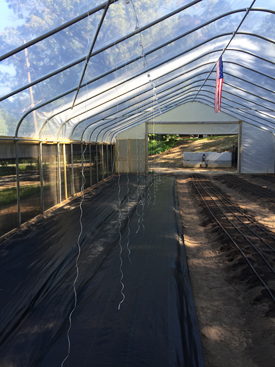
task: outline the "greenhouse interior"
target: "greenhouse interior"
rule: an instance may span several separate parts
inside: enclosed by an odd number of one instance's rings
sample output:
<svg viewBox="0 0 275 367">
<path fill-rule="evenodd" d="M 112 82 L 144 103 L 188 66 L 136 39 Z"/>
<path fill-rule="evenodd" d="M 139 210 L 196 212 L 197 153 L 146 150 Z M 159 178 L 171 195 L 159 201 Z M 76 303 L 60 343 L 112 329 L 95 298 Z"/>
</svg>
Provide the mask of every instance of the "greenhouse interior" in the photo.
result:
<svg viewBox="0 0 275 367">
<path fill-rule="evenodd" d="M 275 365 L 275 174 L 275 0 L 29 0 L 2 0 L 0 19 L 0 252 L 1 258 L 0 305 L 0 366 L 96 366 L 121 367 L 125 366 L 270 367 Z M 165 150 L 163 140 L 175 139 L 175 145 Z M 230 137 L 230 145 L 221 147 L 213 144 Z M 151 150 L 162 145 L 163 152 Z"/>
</svg>

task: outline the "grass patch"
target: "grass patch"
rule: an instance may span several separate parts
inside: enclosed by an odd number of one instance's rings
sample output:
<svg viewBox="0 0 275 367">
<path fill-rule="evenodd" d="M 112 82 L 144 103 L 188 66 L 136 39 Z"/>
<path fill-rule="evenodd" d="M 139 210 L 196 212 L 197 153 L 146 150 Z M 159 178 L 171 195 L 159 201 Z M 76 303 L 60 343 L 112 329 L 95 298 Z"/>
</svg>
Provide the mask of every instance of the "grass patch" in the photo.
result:
<svg viewBox="0 0 275 367">
<path fill-rule="evenodd" d="M 210 136 L 203 138 L 180 137 L 177 135 L 165 135 L 155 138 L 157 136 L 154 134 L 149 134 L 150 139 L 148 143 L 148 154 L 150 155 L 159 154 L 168 150 L 175 147 L 179 147 L 182 151 L 197 152 L 210 151 L 208 152 L 214 151 L 220 153 L 226 151 L 232 151 L 232 146 L 238 146 L 238 135 Z"/>
<path fill-rule="evenodd" d="M 0 166 L 0 177 L 11 175 L 15 175 L 16 173 L 16 166 L 14 165 L 3 165 L 5 166 Z M 20 173 L 28 171 L 33 171 L 38 170 L 38 166 L 37 165 L 23 164 L 19 164 L 19 169 Z"/>
<path fill-rule="evenodd" d="M 222 152 L 227 151 L 231 151 L 233 145 L 238 146 L 238 135 L 224 135 L 222 136 L 209 136 L 207 137 L 194 140 L 191 141 L 189 147 L 191 148 L 190 151 L 195 152 L 209 151 L 209 152 L 213 151 L 221 153 Z"/>
<path fill-rule="evenodd" d="M 16 173 L 16 167 L 14 166 L 2 166 L 4 167 L 0 167 L 0 177 L 11 175 L 15 175 Z"/>
<path fill-rule="evenodd" d="M 7 188 L 2 190 L 0 190 L 0 206 L 11 205 L 16 203 L 17 201 L 17 190 L 16 186 L 11 188 Z M 40 185 L 29 185 L 25 186 L 21 186 L 20 189 L 20 200 L 22 200 L 38 194 L 40 194 Z"/>
<path fill-rule="evenodd" d="M 148 149 L 148 154 L 150 155 L 159 154 L 172 148 L 176 146 L 180 138 L 178 135 L 163 135 L 149 134 Z"/>
</svg>

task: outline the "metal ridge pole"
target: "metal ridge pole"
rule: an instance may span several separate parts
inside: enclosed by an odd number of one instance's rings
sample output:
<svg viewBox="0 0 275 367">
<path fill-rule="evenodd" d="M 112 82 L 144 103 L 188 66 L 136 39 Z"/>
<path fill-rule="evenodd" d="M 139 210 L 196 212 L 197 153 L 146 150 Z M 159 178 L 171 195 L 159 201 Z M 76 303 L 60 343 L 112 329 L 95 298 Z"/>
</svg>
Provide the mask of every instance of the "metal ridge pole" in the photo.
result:
<svg viewBox="0 0 275 367">
<path fill-rule="evenodd" d="M 169 104 L 171 104 L 171 100 L 175 99 L 175 96 L 171 96 L 171 97 L 168 95 L 164 96 L 165 100 L 160 102 L 162 103 L 168 101 Z M 92 135 L 96 129 L 101 127 L 103 126 L 97 126 L 92 132 L 90 135 L 90 140 Z M 181 104 L 182 103 L 178 103 L 182 100 L 183 97 L 184 99 L 187 98 L 183 95 L 177 103 L 177 104 Z M 240 98 L 244 100 L 252 103 L 253 102 L 248 100 L 241 97 Z M 215 94 L 213 92 L 207 91 L 207 93 L 211 93 Z M 225 91 L 226 92 L 229 94 L 233 95 L 232 93 Z M 104 127 L 103 129 L 101 129 L 99 133 L 105 129 Z M 210 85 L 209 86 L 213 88 L 214 88 L 214 86 Z M 123 123 L 121 119 L 119 123 L 121 124 L 121 122 Z M 194 88 L 190 88 L 188 90 L 192 89 Z M 186 89 L 184 92 L 186 93 Z M 234 102 L 233 100 L 230 101 Z M 91 123 L 90 127 L 92 125 Z M 108 126 L 105 127 L 108 128 Z M 167 98 L 167 96 L 169 97 Z M 176 98 L 178 98 L 177 96 Z M 228 99 L 227 97 L 226 99 Z"/>
<path fill-rule="evenodd" d="M 104 3 L 82 14 L 71 20 L 56 28 L 55 28 L 48 32 L 24 44 L 1 56 L 0 57 L 0 61 L 2 61 L 11 56 L 43 40 L 64 29 L 93 14 L 105 8 L 107 2 Z M 112 2 L 113 3 L 119 0 L 111 0 Z"/>
<path fill-rule="evenodd" d="M 184 54 L 189 52 L 191 50 L 197 48 L 202 45 L 212 40 L 221 36 L 229 35 L 231 33 L 226 33 L 215 37 L 214 37 L 208 40 L 181 53 L 176 55 L 171 58 L 166 60 L 165 62 L 171 61 L 172 60 Z M 163 76 L 168 74 L 189 64 L 210 53 L 217 52 L 220 50 L 215 50 L 207 53 L 173 70 L 171 70 L 165 74 Z M 274 62 L 251 53 L 247 51 L 243 50 L 232 49 L 232 50 L 249 54 L 255 57 L 263 60 L 270 63 L 274 64 Z M 96 95 L 86 99 L 85 101 L 89 100 L 105 92 L 114 88 L 115 86 L 101 92 Z M 64 122 L 63 121 L 62 127 L 70 120 L 86 112 L 86 111 L 72 117 L 68 120 Z M 148 83 L 145 83 L 131 90 L 120 95 L 121 96 L 143 86 L 147 84 Z M 88 110 L 89 111 L 109 102 L 110 100 L 108 100 L 96 106 L 95 106 Z M 128 79 L 126 82 L 137 77 L 143 73 L 145 72 L 142 72 Z M 162 64 L 158 64 L 149 69 L 151 70 L 161 65 Z M 62 111 L 61 111 L 61 113 L 66 111 L 70 109 L 70 107 Z M 205 64 L 199 66 L 195 68 L 198 68 L 207 64 L 206 62 Z M 272 78 L 271 76 L 266 75 L 262 74 L 265 76 Z M 122 81 L 124 82 L 117 84 L 119 85 L 124 83 L 126 81 Z M 116 99 L 118 97 L 115 97 L 111 99 L 112 100 Z M 52 117 L 59 114 L 60 112 L 55 114 Z M 48 118 L 46 122 L 50 120 L 52 118 Z M 76 104 L 79 105 L 85 102 L 80 102 L 82 103 Z M 241 65 L 237 63 L 237 65 L 241 66 L 243 65 Z M 173 78 L 169 80 L 172 80 L 176 78 Z M 187 72 L 194 70 L 192 69 Z M 111 107 L 107 109 L 114 108 L 112 107 Z M 95 78 L 97 79 L 95 80 L 99 79 L 101 78 Z M 44 122 L 43 126 L 43 128 L 45 124 Z M 209 62 L 209 64 L 211 63 L 213 62 Z M 179 76 L 175 77 L 178 78 Z"/>
<path fill-rule="evenodd" d="M 132 117 L 132 120 L 124 122 L 121 123 L 121 121 L 117 122 L 116 126 L 114 125 L 112 125 L 114 129 L 125 130 L 126 130 L 131 127 L 136 126 L 144 122 L 155 115 L 156 115 L 155 110 L 146 113 L 138 120 L 134 120 Z M 98 139 L 98 135 L 105 129 L 109 127 L 107 127 L 102 129 L 101 129 L 97 136 Z M 110 129 L 103 134 L 103 136 L 110 130 Z M 90 140 L 91 140 L 91 136 L 93 132 L 92 132 L 90 136 Z M 163 112 L 167 112 L 166 110 Z M 111 134 L 109 131 L 109 135 Z M 116 133 L 117 132 L 113 133 L 116 134 Z M 117 125 L 118 124 L 119 122 L 119 125 Z"/>
<path fill-rule="evenodd" d="M 151 90 L 147 89 L 149 90 L 142 91 L 142 92 L 119 103 L 119 105 L 124 103 L 145 93 L 147 93 Z M 170 79 L 169 80 L 158 85 L 158 87 L 167 83 L 182 76 L 182 74 L 180 75 Z M 110 101 L 106 101 L 88 110 L 89 111 L 94 109 L 104 104 L 109 102 Z M 247 81 L 248 83 L 267 90 L 267 89 L 262 86 Z M 77 123 L 74 128 L 73 131 L 74 133 L 75 128 L 84 121 L 86 121 L 86 119 L 84 119 Z M 272 103 L 272 101 L 267 99 L 268 98 L 258 97 L 266 101 Z M 83 131 L 81 139 L 82 139 L 86 129 L 92 125 L 88 125 Z M 238 79 L 242 79 L 233 75 L 229 73 L 224 73 L 235 77 Z M 180 83 L 181 84 L 187 81 L 187 80 L 191 80 L 193 78 L 189 78 Z M 251 53 L 241 50 L 238 51 L 250 54 L 252 54 Z M 108 108 L 106 110 L 114 108 L 116 106 L 112 106 Z M 275 63 L 265 59 L 264 60 L 273 64 Z M 84 112 L 81 113 L 73 117 L 74 118 L 84 113 Z M 260 56 L 254 55 L 253 56 L 263 59 Z M 135 88 L 136 89 L 145 85 L 147 83 Z M 197 68 L 201 67 L 201 65 L 191 70 L 189 71 L 191 71 Z M 208 71 L 204 71 L 206 72 L 200 73 L 201 74 L 208 73 Z M 174 86 L 166 89 L 167 90 L 173 88 L 174 88 Z M 173 71 L 169 71 L 166 75 L 175 70 L 171 70 Z M 135 103 L 133 104 L 136 104 L 142 102 L 140 101 Z M 103 112 L 100 112 L 95 115 L 98 115 Z M 216 50 L 213 52 L 217 52 L 220 50 Z M 65 125 L 66 121 L 62 124 Z M 249 92 L 248 92 L 246 93 L 253 94 Z M 124 109 L 131 107 L 129 106 Z M 236 64 L 240 66 L 242 65 L 238 64 Z M 130 93 L 133 89 L 129 91 Z M 272 92 L 271 90 L 268 91 Z M 164 91 L 160 92 L 163 93 Z M 86 110 L 85 113 L 87 112 Z M 94 114 L 93 117 L 95 116 Z M 107 115 L 110 116 L 112 115 Z"/>
<path fill-rule="evenodd" d="M 172 16 L 201 1 L 203 0 L 197 0 L 186 6 L 186 5 L 170 13 L 165 16 L 160 18 L 140 28 L 138 32 L 136 31 L 130 33 L 126 36 L 122 37 L 116 41 L 101 48 L 90 54 L 90 58 L 108 49 L 113 46 L 115 46 L 120 43 L 130 38 L 138 33 L 143 31 L 151 27 Z M 20 92 L 51 77 L 76 65 L 88 59 L 86 56 L 74 61 L 67 65 L 63 66 L 63 67 L 48 74 L 36 80 L 31 83 L 25 85 L 12 92 L 1 97 L 0 100 L 1 101 L 10 97 L 15 94 Z"/>
<path fill-rule="evenodd" d="M 101 128 L 102 126 L 98 126 L 91 132 L 90 137 L 90 141 L 92 135 L 98 127 L 102 129 L 98 132 L 97 137 L 98 140 L 99 135 L 103 130 L 107 129 L 103 135 L 102 138 L 104 137 L 104 136 L 112 127 L 115 128 L 119 126 L 127 126 L 132 124 L 133 122 L 140 121 L 140 123 L 144 122 L 149 119 L 147 117 L 155 115 L 155 110 L 151 111 L 148 111 L 141 116 L 136 116 L 136 114 L 133 115 L 128 117 L 128 122 L 127 119 L 126 119 L 118 121 L 114 124 L 110 126 L 108 126 Z M 160 101 L 160 102 L 165 109 L 167 105 L 163 105 L 166 101 L 171 99 L 172 98 L 167 98 L 163 101 Z M 184 97 L 182 98 L 189 98 L 188 96 Z M 140 117 L 140 119 L 138 120 L 134 120 L 138 118 Z"/>
<path fill-rule="evenodd" d="M 257 0 L 253 0 L 249 8 L 246 9 L 246 12 L 244 16 L 240 22 L 236 29 L 233 33 L 230 39 L 220 55 L 219 58 L 223 55 L 228 47 L 240 28 L 248 14 L 251 9 L 256 1 Z M 216 66 L 216 62 L 215 62 L 213 67 L 209 73 L 209 74 L 202 85 L 201 86 L 198 92 L 194 98 L 195 101 L 195 99 L 201 90 L 208 79 L 215 68 Z"/>
<path fill-rule="evenodd" d="M 21 124 L 25 117 L 29 115 L 34 110 L 41 108 L 75 91 L 78 88 L 74 88 L 70 90 L 61 94 L 60 95 L 38 105 L 34 108 L 26 112 L 20 119 L 17 126 L 15 135 L 17 138 L 18 131 Z M 187 35 L 201 28 L 197 26 L 197 28 L 171 40 L 160 46 L 146 53 L 146 56 L 155 51 L 178 39 Z M 143 71 L 113 86 L 94 96 L 90 98 L 90 99 L 99 95 L 131 80 L 143 74 L 145 72 Z M 96 81 L 108 75 L 115 70 L 112 70 L 99 76 L 87 82 L 86 85 Z M 215 38 L 217 38 L 224 35 L 218 35 L 217 37 L 213 37 L 199 45 L 193 47 L 189 51 L 198 47 L 203 44 L 208 42 Z M 119 69 L 141 58 L 141 56 L 127 63 L 120 66 Z M 152 67 L 149 71 L 163 64 L 162 62 L 161 64 L 157 64 Z M 215 19 L 209 22 L 201 26 L 205 26 L 218 19 L 219 18 Z M 261 36 L 255 35 L 247 33 L 249 35 L 260 38 L 264 38 Z M 275 43 L 274 41 L 265 38 L 263 39 L 269 42 Z M 172 58 L 173 59 L 181 55 L 181 53 Z M 246 32 L 241 32 L 238 34 L 246 34 Z M 172 59 L 169 59 L 164 62 L 170 61 Z M 259 71 L 253 70 L 257 73 Z M 70 108 L 69 106 L 65 111 Z M 223 34 L 227 35 L 228 33 Z M 244 11 L 243 9 L 240 11 Z M 180 68 L 174 69 L 176 70 Z M 265 76 L 269 77 L 268 75 Z"/>
<path fill-rule="evenodd" d="M 28 88 L 46 80 L 53 76 L 54 76 L 86 60 L 85 56 L 71 63 L 66 65 L 59 69 L 52 72 L 21 87 L 1 97 L 0 98 L 0 102 Z M 202 45 L 215 39 L 228 35 L 232 34 L 232 32 L 227 32 L 210 38 L 208 40 L 201 43 L 185 51 L 184 53 L 188 52 L 193 49 L 196 49 Z M 275 44 L 275 41 L 266 37 L 248 32 L 238 32 L 238 35 L 246 35 L 256 37 L 268 42 Z M 154 52 L 163 47 L 167 47 L 167 42 L 159 47 L 153 49 L 145 54 L 145 56 L 149 55 L 150 53 Z M 139 57 L 129 61 L 129 63 L 137 61 L 141 58 Z M 93 79 L 89 81 L 84 85 L 89 84 L 97 80 Z M 74 92 L 78 88 L 74 88 L 67 92 L 69 93 Z M 99 53 L 99 50 L 91 54 L 91 57 Z M 100 50 L 101 52 L 107 49 L 107 46 Z M 169 43 L 173 43 L 176 39 L 172 39 Z M 273 61 L 265 59 L 265 61 L 273 63 L 271 62 Z M 81 102 L 74 105 L 78 105 L 85 102 Z M 103 77 L 106 75 L 100 75 L 99 78 Z M 183 34 L 182 37 L 186 36 L 186 34 Z M 90 98 L 88 99 L 94 98 L 94 96 Z M 110 47 L 112 46 L 108 45 L 110 49 Z M 183 54 L 178 54 L 179 56 Z M 123 67 L 125 66 L 123 63 Z M 83 88 L 84 86 L 80 87 Z M 67 108 L 70 109 L 71 107 Z"/>
<path fill-rule="evenodd" d="M 73 143 L 71 143 L 71 171 L 72 179 L 71 184 L 72 196 L 75 196 L 75 191 L 74 174 L 74 164 L 73 166 L 74 158 L 74 154 Z"/>
<path fill-rule="evenodd" d="M 82 74 L 80 80 L 75 96 L 73 101 L 71 109 L 73 109 L 77 97 L 83 80 L 88 64 L 94 47 L 101 28 L 105 18 L 107 11 L 108 11 L 111 0 L 108 0 L 107 4 L 106 5 L 100 21 L 97 28 L 93 41 L 88 54 L 86 58 L 86 60 Z"/>
</svg>

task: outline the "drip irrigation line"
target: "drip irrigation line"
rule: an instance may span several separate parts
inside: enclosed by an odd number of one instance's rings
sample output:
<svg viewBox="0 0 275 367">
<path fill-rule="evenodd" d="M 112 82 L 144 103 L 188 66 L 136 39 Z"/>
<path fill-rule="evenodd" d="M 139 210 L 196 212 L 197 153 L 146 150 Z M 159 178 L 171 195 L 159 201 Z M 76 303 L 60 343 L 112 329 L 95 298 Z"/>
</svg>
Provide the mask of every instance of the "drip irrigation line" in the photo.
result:
<svg viewBox="0 0 275 367">
<path fill-rule="evenodd" d="M 120 273 L 120 281 L 121 289 L 120 291 L 122 298 L 118 305 L 118 310 L 120 310 L 121 306 L 125 299 L 124 289 L 125 287 L 123 281 L 124 276 L 122 268 L 123 264 L 122 255 L 122 235 L 121 228 L 122 224 L 121 217 L 122 216 L 121 205 L 120 193 L 121 193 L 120 179 L 121 177 L 119 169 L 118 172 L 118 208 L 119 212 L 118 214 L 118 218 L 119 226 L 118 224 L 119 240 L 119 255 L 120 265 L 119 269 Z M 117 144 L 118 156 L 118 163 L 119 161 L 119 139 Z"/>
<path fill-rule="evenodd" d="M 254 225 L 275 241 L 275 237 L 273 236 L 268 232 L 265 229 L 252 219 L 251 218 L 251 217 L 244 213 L 239 207 L 234 204 L 213 186 L 213 187 L 219 194 L 221 196 L 231 204 L 229 205 L 234 205 L 236 210 L 237 210 L 244 216 Z"/>
<path fill-rule="evenodd" d="M 202 176 L 198 177 L 203 180 L 203 181 L 207 186 L 208 189 L 215 195 L 217 195 L 218 199 L 223 203 L 234 216 L 238 221 L 239 221 L 257 237 L 271 250 L 275 253 L 275 249 L 272 247 L 260 236 L 247 224 L 237 215 L 234 212 L 230 207 L 231 206 L 246 218 L 248 220 L 253 224 L 263 231 L 269 236 L 273 239 L 275 239 L 275 238 L 266 231 L 260 226 L 258 225 L 254 222 L 246 215 L 234 204 L 217 190 L 214 186 L 213 184 L 212 184 Z M 223 200 L 224 199 L 228 202 L 230 206 L 228 206 Z M 222 199 L 220 197 L 224 198 Z"/>
<path fill-rule="evenodd" d="M 260 197 L 269 199 L 269 203 L 275 204 L 275 192 L 272 191 L 268 189 L 264 189 L 256 185 L 242 179 L 238 177 L 231 177 L 231 175 L 227 175 L 223 175 L 220 179 L 224 181 L 228 185 L 232 184 L 230 185 L 236 186 L 242 190 L 245 190 L 246 192 L 250 192 L 250 194 L 259 196 Z"/>
<path fill-rule="evenodd" d="M 263 285 L 267 291 L 274 302 L 275 302 L 275 297 L 268 286 L 267 285 L 258 273 L 254 267 L 245 254 L 236 242 L 231 236 L 228 232 L 223 226 L 211 210 L 201 194 L 193 179 L 193 186 L 209 212 L 216 222 L 231 241 L 235 246 L 244 258 L 251 269 L 256 276 Z"/>
<path fill-rule="evenodd" d="M 83 163 L 82 168 L 82 177 L 83 179 L 81 187 L 81 199 L 79 209 L 80 207 L 80 216 L 79 220 L 80 228 L 80 232 L 78 236 L 77 243 L 77 249 L 78 251 L 75 263 L 76 273 L 76 275 L 73 283 L 74 301 L 74 306 L 69 315 L 69 326 L 67 332 L 67 334 L 68 348 L 66 357 L 62 360 L 61 367 L 63 367 L 65 362 L 69 357 L 71 349 L 70 333 L 72 325 L 72 316 L 76 309 L 78 300 L 77 295 L 76 284 L 79 277 L 79 268 L 78 263 L 81 252 L 80 239 L 82 235 L 83 231 L 82 218 L 83 214 L 83 210 L 82 205 L 84 201 L 85 196 L 84 189 L 86 181 L 84 173 L 84 167 L 85 165 Z M 85 153 L 88 145 L 87 144 L 83 152 L 82 150 L 82 158 L 85 163 Z"/>
<path fill-rule="evenodd" d="M 213 198 L 209 192 L 203 187 L 201 183 L 199 183 L 201 187 L 205 192 L 212 200 L 216 206 L 220 211 L 226 218 L 229 222 L 244 238 L 253 248 L 259 255 L 273 273 L 275 274 L 275 270 L 267 260 L 265 257 L 256 247 L 242 231 L 230 220 L 228 216 L 222 208 L 217 204 L 217 200 L 213 199 Z M 198 174 L 196 178 L 201 179 L 201 178 Z M 227 205 L 225 206 L 229 209 Z"/>
</svg>

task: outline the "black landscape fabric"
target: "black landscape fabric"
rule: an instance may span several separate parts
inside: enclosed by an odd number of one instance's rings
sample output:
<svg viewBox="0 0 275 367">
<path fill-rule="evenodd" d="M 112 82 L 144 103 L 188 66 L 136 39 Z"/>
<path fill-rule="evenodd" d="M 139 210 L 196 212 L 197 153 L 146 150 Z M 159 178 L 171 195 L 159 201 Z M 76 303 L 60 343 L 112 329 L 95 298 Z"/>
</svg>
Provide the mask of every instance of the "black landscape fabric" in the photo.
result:
<svg viewBox="0 0 275 367">
<path fill-rule="evenodd" d="M 70 353 L 63 366 L 123 367 L 127 366 L 164 367 L 173 366 L 200 367 L 204 365 L 198 326 L 182 238 L 180 220 L 178 212 L 174 177 L 161 177 L 153 181 L 140 175 L 116 177 L 87 193 L 83 205 L 83 232 L 80 239 L 79 276 L 76 284 L 77 296 L 77 306 L 72 315 L 72 326 L 69 332 L 70 342 Z M 39 221 L 20 231 L 0 244 L 0 366 L 27 367 L 36 366 L 59 367 L 67 354 L 68 346 L 67 332 L 69 327 L 69 315 L 74 306 L 73 284 L 76 274 L 77 241 L 80 231 L 80 197 Z M 124 288 L 121 294 L 120 251 L 121 255 Z"/>
</svg>

